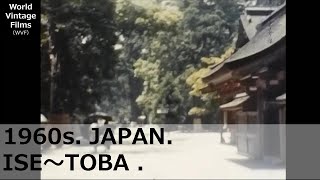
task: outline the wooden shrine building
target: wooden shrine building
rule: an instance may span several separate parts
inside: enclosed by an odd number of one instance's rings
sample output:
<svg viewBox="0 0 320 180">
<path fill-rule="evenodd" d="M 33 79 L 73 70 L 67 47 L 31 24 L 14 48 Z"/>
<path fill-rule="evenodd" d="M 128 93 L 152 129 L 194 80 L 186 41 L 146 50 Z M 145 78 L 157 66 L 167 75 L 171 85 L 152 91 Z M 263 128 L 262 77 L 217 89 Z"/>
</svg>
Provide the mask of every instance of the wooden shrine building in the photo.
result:
<svg viewBox="0 0 320 180">
<path fill-rule="evenodd" d="M 223 62 L 212 67 L 211 72 L 202 80 L 208 85 L 202 89 L 202 93 L 217 92 L 219 96 L 220 108 L 224 115 L 223 120 L 224 124 L 237 124 L 236 129 L 232 131 L 235 138 L 234 143 L 236 143 L 239 152 L 255 158 L 272 159 L 278 159 L 285 162 L 285 142 L 285 132 L 283 128 L 276 128 L 279 126 L 269 126 L 265 125 L 278 125 L 286 122 L 285 108 L 286 94 L 286 2 L 280 6 L 276 7 L 250 7 L 246 8 L 245 13 L 241 18 L 241 24 L 239 30 L 238 40 L 236 46 L 236 52 L 229 58 Z M 253 124 L 257 130 L 250 129 Z"/>
</svg>

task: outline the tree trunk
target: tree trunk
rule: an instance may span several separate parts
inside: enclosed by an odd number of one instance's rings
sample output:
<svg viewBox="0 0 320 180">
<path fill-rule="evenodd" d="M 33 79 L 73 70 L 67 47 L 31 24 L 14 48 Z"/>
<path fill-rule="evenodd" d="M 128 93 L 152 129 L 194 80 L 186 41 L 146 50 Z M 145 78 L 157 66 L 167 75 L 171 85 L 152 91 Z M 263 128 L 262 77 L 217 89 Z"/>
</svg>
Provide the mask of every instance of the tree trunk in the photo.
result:
<svg viewBox="0 0 320 180">
<path fill-rule="evenodd" d="M 48 51 L 50 63 L 50 99 L 50 112 L 53 112 L 54 110 L 54 100 L 55 82 L 56 67 L 57 61 L 57 56 L 58 55 L 54 54 L 54 46 L 52 40 L 51 33 L 51 23 L 49 15 L 48 16 L 48 23 L 47 27 L 48 37 L 48 45 L 49 43 Z"/>
</svg>

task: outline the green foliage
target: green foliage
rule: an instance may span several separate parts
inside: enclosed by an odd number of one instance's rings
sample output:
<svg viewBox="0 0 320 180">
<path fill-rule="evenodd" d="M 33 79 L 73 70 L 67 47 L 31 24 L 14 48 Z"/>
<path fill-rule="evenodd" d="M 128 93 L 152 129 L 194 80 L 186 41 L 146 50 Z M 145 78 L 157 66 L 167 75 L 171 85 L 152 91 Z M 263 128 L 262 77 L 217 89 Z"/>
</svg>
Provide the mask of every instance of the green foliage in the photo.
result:
<svg viewBox="0 0 320 180">
<path fill-rule="evenodd" d="M 221 63 L 230 57 L 234 51 L 234 48 L 230 48 L 226 50 L 226 52 L 219 57 L 205 57 L 201 58 L 201 62 L 205 63 L 205 66 L 197 70 L 193 68 L 192 72 L 186 80 L 186 84 L 193 89 L 189 92 L 189 96 L 194 96 L 199 98 L 204 102 L 202 108 L 196 107 L 192 107 L 194 108 L 190 109 L 189 114 L 196 115 L 203 115 L 212 109 L 212 102 L 214 101 L 215 93 L 212 93 L 202 94 L 200 90 L 208 86 L 207 84 L 202 81 L 202 78 L 208 75 L 211 70 L 210 66 L 208 65 L 216 65 Z"/>
<path fill-rule="evenodd" d="M 198 70 L 193 70 L 192 74 L 186 79 L 186 82 L 192 89 L 189 94 L 193 96 L 202 97 L 206 95 L 201 94 L 201 91 L 199 91 L 208 85 L 202 81 L 202 78 L 206 76 L 210 71 L 211 69 L 209 65 L 216 65 L 221 63 L 227 59 L 233 54 L 234 50 L 234 48 L 230 48 L 226 50 L 226 52 L 219 57 L 205 57 L 201 58 L 201 60 L 204 64 L 205 62 L 205 67 L 201 68 Z"/>
<path fill-rule="evenodd" d="M 41 67 L 41 95 L 43 108 L 48 109 L 48 103 L 50 88 L 50 50 L 49 42 L 53 43 L 54 48 L 52 54 L 57 55 L 58 63 L 55 68 L 57 72 L 54 77 L 55 87 L 55 109 L 61 109 L 72 112 L 77 109 L 81 112 L 88 112 L 96 109 L 104 111 L 117 119 L 127 118 L 134 120 L 143 113 L 155 123 L 179 123 L 181 119 L 188 117 L 188 113 L 192 107 L 197 107 L 195 115 L 200 113 L 199 109 L 205 109 L 205 115 L 209 116 L 214 110 L 213 94 L 205 95 L 199 94 L 199 89 L 205 85 L 198 79 L 209 71 L 203 64 L 212 65 L 220 61 L 224 57 L 213 58 L 223 53 L 227 47 L 231 46 L 237 31 L 237 25 L 240 14 L 236 0 L 194 0 L 172 1 L 165 2 L 161 0 L 117 0 L 113 1 L 103 0 L 43 0 L 42 7 L 42 17 L 41 50 L 42 54 Z M 164 119 L 157 112 L 158 108 L 168 108 L 169 112 Z"/>
<path fill-rule="evenodd" d="M 200 70 L 196 71 L 193 72 L 186 80 L 186 82 L 192 89 L 189 94 L 192 96 L 195 96 L 200 97 L 202 95 L 200 91 L 202 88 L 206 87 L 206 85 L 202 80 L 203 77 L 207 75 L 210 71 L 210 69 L 208 68 L 201 68 Z"/>
<path fill-rule="evenodd" d="M 140 9 L 141 16 L 136 18 L 135 24 L 144 31 L 144 43 L 140 49 L 145 49 L 145 53 L 141 54 L 134 66 L 135 76 L 143 80 L 143 90 L 136 100 L 140 108 L 152 119 L 157 121 L 156 109 L 163 107 L 168 107 L 171 112 L 176 115 L 173 119 L 178 119 L 178 116 L 186 116 L 191 107 L 203 104 L 201 100 L 208 100 L 213 96 L 207 95 L 202 97 L 198 92 L 204 85 L 197 76 L 195 82 L 189 82 L 192 84 L 193 92 L 189 93 L 188 84 L 185 83 L 190 75 L 192 73 L 201 66 L 201 58 L 220 54 L 225 50 L 226 46 L 230 46 L 235 35 L 237 23 L 239 16 L 239 11 L 234 1 L 216 1 L 216 5 L 208 5 L 200 1 L 194 1 L 190 0 L 181 7 L 173 8 L 165 7 L 155 3 L 145 8 L 145 12 Z M 209 69 L 204 69 L 200 74 L 207 72 Z M 205 104 L 210 105 L 214 103 L 207 101 Z M 225 11 L 231 10 L 230 14 Z"/>
</svg>

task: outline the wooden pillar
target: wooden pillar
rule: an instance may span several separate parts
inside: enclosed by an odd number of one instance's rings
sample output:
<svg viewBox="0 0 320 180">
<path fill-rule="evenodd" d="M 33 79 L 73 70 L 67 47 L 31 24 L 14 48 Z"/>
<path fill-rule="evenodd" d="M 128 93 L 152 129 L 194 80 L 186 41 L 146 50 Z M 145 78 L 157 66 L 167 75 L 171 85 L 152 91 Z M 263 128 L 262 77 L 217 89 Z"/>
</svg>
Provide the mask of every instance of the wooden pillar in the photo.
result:
<svg viewBox="0 0 320 180">
<path fill-rule="evenodd" d="M 220 111 L 224 112 L 222 114 L 222 119 L 221 117 L 219 121 L 221 122 L 220 127 L 220 143 L 225 143 L 225 138 L 224 140 L 223 134 L 225 126 L 225 122 L 226 124 L 225 120 L 227 119 L 227 112 L 223 110 Z"/>
<path fill-rule="evenodd" d="M 226 129 L 227 128 L 228 116 L 228 111 L 223 111 L 223 120 L 224 126 L 223 124 L 223 129 Z"/>
<path fill-rule="evenodd" d="M 256 139 L 257 137 L 256 144 L 256 150 L 257 150 L 256 154 L 256 158 L 261 159 L 263 158 L 264 151 L 263 153 L 264 147 L 264 100 L 265 102 L 264 97 L 263 90 L 260 88 L 258 88 L 257 93 L 257 121 L 258 129 Z"/>
</svg>

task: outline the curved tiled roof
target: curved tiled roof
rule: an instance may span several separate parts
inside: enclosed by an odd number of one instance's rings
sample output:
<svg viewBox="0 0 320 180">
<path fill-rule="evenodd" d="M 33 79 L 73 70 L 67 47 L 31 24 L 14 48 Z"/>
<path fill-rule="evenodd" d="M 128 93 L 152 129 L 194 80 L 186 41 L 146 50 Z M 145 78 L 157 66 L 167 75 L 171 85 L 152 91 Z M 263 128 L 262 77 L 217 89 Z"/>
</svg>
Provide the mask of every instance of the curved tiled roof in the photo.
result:
<svg viewBox="0 0 320 180">
<path fill-rule="evenodd" d="M 222 72 L 224 69 L 224 72 L 231 72 L 228 65 L 234 62 L 243 60 L 248 59 L 252 59 L 250 57 L 254 55 L 259 54 L 272 47 L 285 38 L 286 34 L 286 3 L 279 7 L 276 11 L 272 13 L 263 20 L 257 27 L 258 32 L 252 37 L 248 43 L 243 46 L 237 51 L 229 58 L 220 64 L 213 67 L 206 77 L 202 77 L 204 81 L 210 81 L 210 78 L 218 72 Z"/>
<path fill-rule="evenodd" d="M 236 61 L 256 54 L 270 47 L 275 44 L 286 36 L 286 14 L 284 13 L 278 18 L 277 18 L 267 26 L 266 26 L 260 31 L 245 45 L 241 48 L 227 60 L 226 59 L 226 63 L 228 63 Z"/>
<path fill-rule="evenodd" d="M 238 98 L 237 98 L 232 101 L 227 103 L 220 106 L 221 109 L 233 108 L 238 106 L 240 105 L 249 99 L 249 96 L 243 96 Z"/>
</svg>

